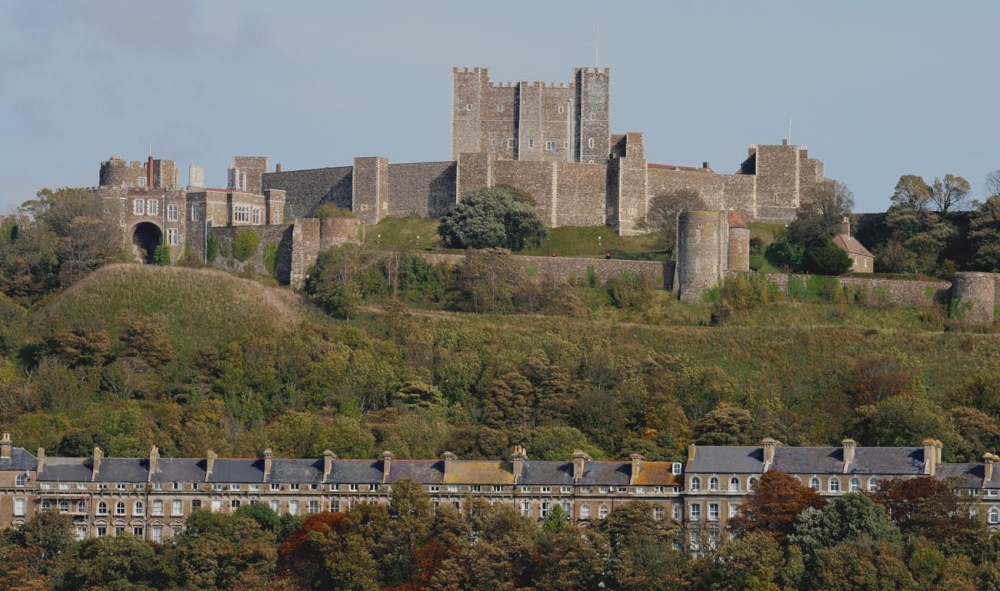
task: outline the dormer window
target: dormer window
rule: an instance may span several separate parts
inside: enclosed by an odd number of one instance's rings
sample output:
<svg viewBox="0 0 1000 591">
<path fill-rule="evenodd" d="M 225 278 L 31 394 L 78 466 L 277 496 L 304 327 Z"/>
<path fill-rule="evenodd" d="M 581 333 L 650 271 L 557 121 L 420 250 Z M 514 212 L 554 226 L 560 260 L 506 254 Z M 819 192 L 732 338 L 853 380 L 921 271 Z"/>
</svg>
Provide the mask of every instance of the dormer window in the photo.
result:
<svg viewBox="0 0 1000 591">
<path fill-rule="evenodd" d="M 15 478 L 15 487 L 25 487 L 27 480 L 27 474 L 18 474 Z"/>
</svg>

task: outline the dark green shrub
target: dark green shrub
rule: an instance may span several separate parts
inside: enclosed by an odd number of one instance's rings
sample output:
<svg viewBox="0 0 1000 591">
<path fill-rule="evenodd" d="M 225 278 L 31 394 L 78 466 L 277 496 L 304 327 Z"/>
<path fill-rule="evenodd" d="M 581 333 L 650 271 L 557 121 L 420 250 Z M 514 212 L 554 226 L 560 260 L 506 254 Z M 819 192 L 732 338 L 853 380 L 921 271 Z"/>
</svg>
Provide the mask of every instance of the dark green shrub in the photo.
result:
<svg viewBox="0 0 1000 591">
<path fill-rule="evenodd" d="M 241 230 L 236 233 L 233 243 L 233 256 L 238 260 L 242 262 L 251 258 L 256 252 L 259 245 L 259 238 L 256 232 L 252 230 Z"/>
<path fill-rule="evenodd" d="M 277 266 L 279 245 L 276 243 L 272 242 L 264 245 L 263 256 L 263 264 L 268 273 L 272 275 L 274 274 Z"/>
</svg>

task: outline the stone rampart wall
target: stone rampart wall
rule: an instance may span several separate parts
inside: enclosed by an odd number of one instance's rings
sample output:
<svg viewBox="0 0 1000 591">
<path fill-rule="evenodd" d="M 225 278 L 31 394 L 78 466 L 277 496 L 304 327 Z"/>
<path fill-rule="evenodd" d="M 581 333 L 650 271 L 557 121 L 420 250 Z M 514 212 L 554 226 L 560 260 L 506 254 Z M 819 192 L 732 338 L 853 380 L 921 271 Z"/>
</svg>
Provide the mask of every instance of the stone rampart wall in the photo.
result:
<svg viewBox="0 0 1000 591">
<path fill-rule="evenodd" d="M 438 162 L 389 164 L 389 184 L 388 217 L 425 217 L 438 218 L 443 216 L 456 201 L 455 191 L 456 175 L 456 162 Z"/>
<path fill-rule="evenodd" d="M 930 307 L 936 304 L 947 303 L 952 283 L 944 281 L 916 281 L 863 277 L 847 276 L 837 278 L 840 285 L 863 290 L 877 298 L 883 299 L 887 303 L 916 307 Z M 795 277 L 805 285 L 811 276 L 802 274 L 766 274 L 767 278 L 780 287 L 783 291 L 787 291 L 788 282 L 790 277 Z"/>
<path fill-rule="evenodd" d="M 264 174 L 262 182 L 264 189 L 281 189 L 287 192 L 284 219 L 290 220 L 309 217 L 321 203 L 330 202 L 341 208 L 350 210 L 352 206 L 352 166 L 325 168 Z"/>
<path fill-rule="evenodd" d="M 552 227 L 569 226 L 597 226 L 606 224 L 606 215 L 608 171 L 607 166 L 583 163 L 555 163 L 557 192 L 553 208 L 555 212 L 555 223 Z"/>
<path fill-rule="evenodd" d="M 512 255 L 513 260 L 527 272 L 537 275 L 548 275 L 555 278 L 584 280 L 587 276 L 588 268 L 592 268 L 601 282 L 620 275 L 625 272 L 644 275 L 650 278 L 656 288 L 671 290 L 675 264 L 671 261 L 664 262 L 564 257 L 544 257 Z M 432 264 L 445 263 L 459 266 L 464 260 L 464 255 L 436 253 L 415 253 Z"/>
<path fill-rule="evenodd" d="M 210 233 L 219 243 L 220 248 L 215 258 L 207 263 L 216 267 L 229 270 L 251 271 L 255 274 L 272 276 L 283 283 L 290 283 L 290 277 L 293 247 L 292 238 L 294 223 L 285 225 L 252 226 L 244 227 L 216 227 L 210 229 Z M 233 255 L 233 246 L 236 234 L 242 231 L 252 231 L 258 235 L 258 245 L 255 253 L 245 261 L 239 261 Z M 277 245 L 276 264 L 273 273 L 267 269 L 264 263 L 264 254 L 270 245 Z"/>
</svg>

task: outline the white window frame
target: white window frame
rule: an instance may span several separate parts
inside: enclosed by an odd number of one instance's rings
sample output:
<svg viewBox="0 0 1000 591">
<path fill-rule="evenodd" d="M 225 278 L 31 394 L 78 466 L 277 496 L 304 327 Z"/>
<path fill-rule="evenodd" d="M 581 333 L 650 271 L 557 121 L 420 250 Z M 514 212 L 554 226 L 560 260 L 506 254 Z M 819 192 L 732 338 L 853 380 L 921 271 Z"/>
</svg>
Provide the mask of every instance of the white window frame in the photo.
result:
<svg viewBox="0 0 1000 591">
<path fill-rule="evenodd" d="M 719 503 L 710 503 L 708 506 L 708 520 L 714 522 L 720 520 L 721 516 L 721 509 Z"/>
<path fill-rule="evenodd" d="M 154 500 L 152 503 L 152 510 L 151 515 L 154 517 L 162 517 L 164 514 L 164 504 L 162 500 Z"/>
<path fill-rule="evenodd" d="M 729 479 L 729 486 L 728 488 L 729 492 L 740 492 L 740 481 L 738 477 L 734 476 Z"/>
<path fill-rule="evenodd" d="M 701 492 L 701 479 L 697 476 L 693 476 L 690 481 L 690 492 Z"/>
<path fill-rule="evenodd" d="M 17 474 L 15 478 L 15 487 L 25 487 L 27 480 L 27 474 Z"/>
<path fill-rule="evenodd" d="M 179 209 L 177 204 L 167 204 L 167 221 L 179 221 Z"/>
<path fill-rule="evenodd" d="M 167 240 L 169 245 L 179 245 L 179 230 L 176 228 L 167 228 Z"/>
<path fill-rule="evenodd" d="M 708 490 L 713 492 L 719 490 L 720 480 L 718 477 L 712 476 L 709 480 L 708 486 Z"/>
<path fill-rule="evenodd" d="M 252 207 L 252 225 L 261 225 L 261 207 Z"/>
<path fill-rule="evenodd" d="M 147 215 L 154 216 L 158 215 L 159 210 L 158 206 L 160 202 L 156 199 L 147 199 L 146 205 Z"/>
<path fill-rule="evenodd" d="M 580 513 L 579 515 L 580 519 L 589 520 L 591 517 L 591 512 L 589 504 L 582 504 L 580 507 Z"/>
<path fill-rule="evenodd" d="M 140 216 L 145 214 L 145 199 L 133 199 L 133 215 Z"/>
<path fill-rule="evenodd" d="M 545 145 L 545 149 L 548 151 L 553 151 L 555 150 L 557 145 L 556 141 L 552 140 L 547 140 Z"/>
<path fill-rule="evenodd" d="M 689 506 L 689 519 L 692 521 L 701 521 L 701 503 L 691 503 Z"/>
<path fill-rule="evenodd" d="M 183 502 L 180 500 L 171 500 L 171 517 L 179 517 L 183 516 Z"/>
<path fill-rule="evenodd" d="M 14 500 L 13 515 L 16 517 L 22 517 L 26 515 L 27 499 L 23 497 L 16 497 Z"/>
</svg>

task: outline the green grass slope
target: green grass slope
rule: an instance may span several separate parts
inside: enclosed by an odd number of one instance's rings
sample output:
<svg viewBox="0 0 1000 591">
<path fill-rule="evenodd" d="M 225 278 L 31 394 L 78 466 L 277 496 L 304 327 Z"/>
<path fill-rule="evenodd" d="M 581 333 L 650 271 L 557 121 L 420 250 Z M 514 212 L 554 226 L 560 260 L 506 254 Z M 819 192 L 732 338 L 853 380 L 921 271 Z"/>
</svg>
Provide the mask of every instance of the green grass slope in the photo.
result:
<svg viewBox="0 0 1000 591">
<path fill-rule="evenodd" d="M 145 265 L 114 265 L 99 269 L 69 289 L 42 302 L 33 309 L 29 315 L 34 334 L 43 337 L 67 329 L 82 328 L 116 332 L 124 318 L 141 318 L 158 324 L 172 339 L 178 354 L 184 356 L 199 349 L 212 348 L 253 336 L 274 336 L 296 329 L 309 309 L 289 290 L 267 286 L 217 270 L 160 267 Z"/>
</svg>

